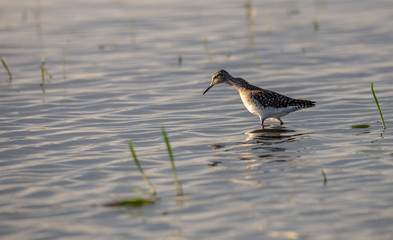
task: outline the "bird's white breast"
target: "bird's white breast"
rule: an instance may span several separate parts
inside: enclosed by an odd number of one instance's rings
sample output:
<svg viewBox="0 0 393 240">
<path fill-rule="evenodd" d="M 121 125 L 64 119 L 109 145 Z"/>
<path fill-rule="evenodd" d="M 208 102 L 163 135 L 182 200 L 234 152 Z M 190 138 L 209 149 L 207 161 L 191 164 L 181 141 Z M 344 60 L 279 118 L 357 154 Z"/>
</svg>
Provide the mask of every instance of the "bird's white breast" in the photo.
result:
<svg viewBox="0 0 393 240">
<path fill-rule="evenodd" d="M 262 107 L 258 101 L 251 97 L 246 94 L 242 94 L 239 92 L 241 98 L 243 103 L 247 109 L 248 111 L 257 116 L 260 116 L 262 108 Z"/>
<path fill-rule="evenodd" d="M 273 118 L 279 118 L 288 114 L 298 109 L 298 107 L 296 106 L 289 106 L 284 108 L 268 107 L 264 107 L 254 98 L 244 93 L 243 94 L 239 92 L 242 100 L 245 106 L 248 110 L 250 112 L 255 115 L 264 118 L 262 119 Z"/>
</svg>

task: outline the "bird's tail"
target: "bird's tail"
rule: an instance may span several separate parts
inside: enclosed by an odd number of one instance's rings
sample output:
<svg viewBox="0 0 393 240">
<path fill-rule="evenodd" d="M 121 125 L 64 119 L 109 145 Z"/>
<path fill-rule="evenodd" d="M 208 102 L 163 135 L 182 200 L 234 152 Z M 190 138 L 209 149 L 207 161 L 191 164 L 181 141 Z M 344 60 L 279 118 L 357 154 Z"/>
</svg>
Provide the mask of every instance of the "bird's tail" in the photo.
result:
<svg viewBox="0 0 393 240">
<path fill-rule="evenodd" d="M 315 106 L 315 102 L 314 101 L 306 100 L 295 99 L 293 102 L 293 104 L 299 106 L 301 108 L 307 108 Z"/>
</svg>

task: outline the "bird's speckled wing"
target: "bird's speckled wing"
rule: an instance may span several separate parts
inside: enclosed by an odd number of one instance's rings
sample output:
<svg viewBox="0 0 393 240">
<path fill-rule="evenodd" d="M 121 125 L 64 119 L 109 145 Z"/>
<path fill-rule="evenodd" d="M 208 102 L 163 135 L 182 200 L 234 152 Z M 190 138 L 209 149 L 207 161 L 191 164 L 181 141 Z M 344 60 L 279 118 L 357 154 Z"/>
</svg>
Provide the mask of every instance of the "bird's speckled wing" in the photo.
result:
<svg viewBox="0 0 393 240">
<path fill-rule="evenodd" d="M 287 108 L 285 107 L 295 106 L 299 108 L 303 108 L 315 106 L 315 102 L 307 100 L 294 99 L 277 93 L 273 91 L 262 89 L 258 89 L 260 90 L 253 90 L 251 93 L 252 97 L 256 100 L 264 107 Z"/>
</svg>

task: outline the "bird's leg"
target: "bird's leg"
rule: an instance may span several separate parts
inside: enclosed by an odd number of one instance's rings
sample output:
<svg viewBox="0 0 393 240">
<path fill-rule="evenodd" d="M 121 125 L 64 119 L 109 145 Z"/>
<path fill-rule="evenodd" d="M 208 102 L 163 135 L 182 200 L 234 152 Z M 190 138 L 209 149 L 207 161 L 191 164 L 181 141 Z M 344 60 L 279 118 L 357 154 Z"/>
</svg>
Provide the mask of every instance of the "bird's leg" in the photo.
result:
<svg viewBox="0 0 393 240">
<path fill-rule="evenodd" d="M 261 117 L 260 116 L 261 128 L 264 129 L 264 119 Z"/>
<path fill-rule="evenodd" d="M 280 121 L 280 125 L 283 125 L 284 124 L 282 120 L 279 118 L 277 119 Z"/>
</svg>

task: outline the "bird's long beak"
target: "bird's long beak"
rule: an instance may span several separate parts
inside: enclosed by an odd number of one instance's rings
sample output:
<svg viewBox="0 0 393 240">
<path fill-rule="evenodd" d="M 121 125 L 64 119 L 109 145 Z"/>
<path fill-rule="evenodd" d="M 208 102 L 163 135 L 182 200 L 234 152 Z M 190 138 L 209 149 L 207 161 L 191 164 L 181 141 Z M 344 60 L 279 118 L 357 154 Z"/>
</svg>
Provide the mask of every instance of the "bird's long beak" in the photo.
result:
<svg viewBox="0 0 393 240">
<path fill-rule="evenodd" d="M 203 95 L 210 89 L 215 85 L 211 83 L 209 87 L 203 92 Z"/>
</svg>

